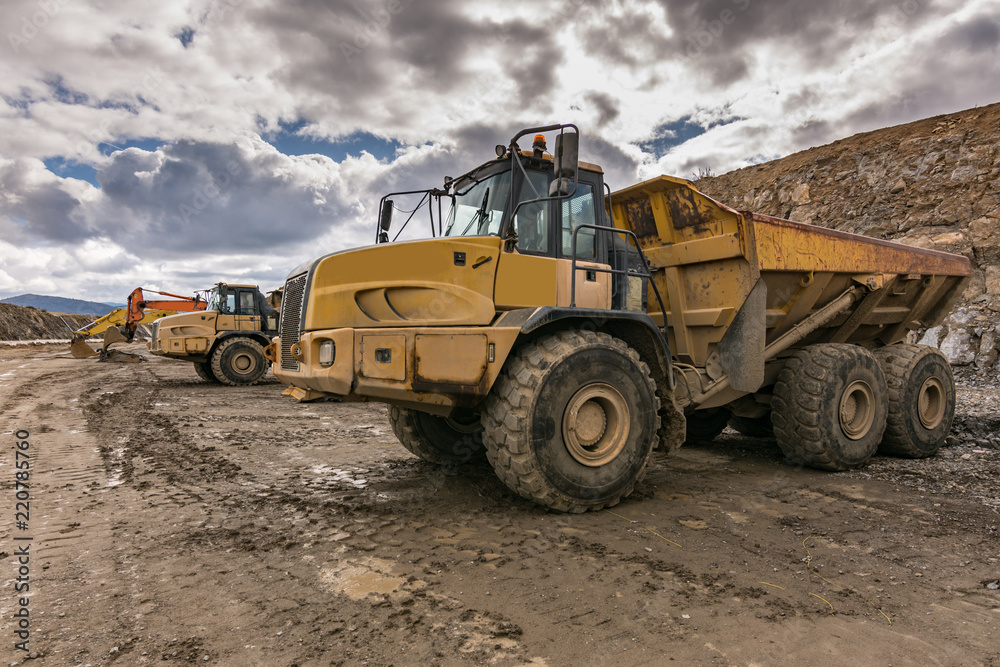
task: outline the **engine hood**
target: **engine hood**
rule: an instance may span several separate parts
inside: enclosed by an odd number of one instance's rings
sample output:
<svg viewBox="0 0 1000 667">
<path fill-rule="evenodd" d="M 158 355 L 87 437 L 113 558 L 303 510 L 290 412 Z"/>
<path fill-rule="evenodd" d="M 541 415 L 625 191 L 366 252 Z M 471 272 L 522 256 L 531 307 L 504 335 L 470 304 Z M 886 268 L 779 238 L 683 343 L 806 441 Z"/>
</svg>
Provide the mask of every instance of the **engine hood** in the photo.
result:
<svg viewBox="0 0 1000 667">
<path fill-rule="evenodd" d="M 442 238 L 373 246 L 332 254 L 314 261 L 311 266 L 303 330 L 308 331 L 349 327 L 353 328 L 415 326 L 486 325 L 496 316 L 493 298 L 494 281 L 502 241 L 497 237 L 472 237 L 467 238 Z"/>
</svg>

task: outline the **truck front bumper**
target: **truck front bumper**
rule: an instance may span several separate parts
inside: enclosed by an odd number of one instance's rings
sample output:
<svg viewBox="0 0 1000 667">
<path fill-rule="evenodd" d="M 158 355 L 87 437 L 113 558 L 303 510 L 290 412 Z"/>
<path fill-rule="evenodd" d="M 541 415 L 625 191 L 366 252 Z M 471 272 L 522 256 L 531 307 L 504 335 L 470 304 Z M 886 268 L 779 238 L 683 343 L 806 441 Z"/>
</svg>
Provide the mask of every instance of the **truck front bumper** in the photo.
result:
<svg viewBox="0 0 1000 667">
<path fill-rule="evenodd" d="M 292 358 L 282 358 L 280 338 L 267 347 L 266 354 L 272 361 L 274 375 L 286 385 L 347 400 L 378 400 L 447 415 L 453 407 L 473 407 L 487 395 L 517 337 L 517 329 L 482 327 L 433 328 L 334 329 L 303 333 L 299 341 L 288 347 Z"/>
</svg>

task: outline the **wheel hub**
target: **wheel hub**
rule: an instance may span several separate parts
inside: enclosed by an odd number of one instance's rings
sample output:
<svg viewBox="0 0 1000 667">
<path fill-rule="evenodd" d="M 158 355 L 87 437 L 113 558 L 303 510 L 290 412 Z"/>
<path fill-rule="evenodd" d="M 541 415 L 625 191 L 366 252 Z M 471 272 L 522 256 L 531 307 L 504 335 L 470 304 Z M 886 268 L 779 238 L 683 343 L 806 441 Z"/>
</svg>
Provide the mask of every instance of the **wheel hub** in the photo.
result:
<svg viewBox="0 0 1000 667">
<path fill-rule="evenodd" d="M 241 353 L 234 356 L 232 362 L 233 368 L 243 375 L 253 371 L 257 363 L 251 354 Z"/>
<path fill-rule="evenodd" d="M 839 408 L 839 416 L 841 428 L 845 435 L 852 440 L 858 440 L 864 437 L 870 430 L 875 418 L 875 408 L 874 393 L 870 385 L 862 380 L 857 380 L 846 387 L 842 395 Z"/>
<path fill-rule="evenodd" d="M 630 417 L 628 404 L 618 390 L 608 384 L 596 383 L 580 389 L 570 400 L 564 413 L 562 426 L 563 438 L 568 451 L 575 460 L 586 466 L 597 467 L 612 461 L 622 450 L 628 438 Z"/>
<path fill-rule="evenodd" d="M 918 408 L 918 416 L 922 425 L 929 430 L 936 428 L 943 419 L 945 411 L 945 398 L 946 394 L 943 382 L 937 377 L 929 377 L 922 385 L 919 391 L 917 404 Z"/>
</svg>

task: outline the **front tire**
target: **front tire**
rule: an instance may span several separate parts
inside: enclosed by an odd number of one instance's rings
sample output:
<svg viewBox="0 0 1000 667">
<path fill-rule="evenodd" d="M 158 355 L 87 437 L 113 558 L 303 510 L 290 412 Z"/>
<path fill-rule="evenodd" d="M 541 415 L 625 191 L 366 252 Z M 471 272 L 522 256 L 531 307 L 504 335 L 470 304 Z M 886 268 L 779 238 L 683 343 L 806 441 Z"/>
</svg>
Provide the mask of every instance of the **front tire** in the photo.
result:
<svg viewBox="0 0 1000 667">
<path fill-rule="evenodd" d="M 607 334 L 584 331 L 564 331 L 527 344 L 510 359 L 486 400 L 483 418 L 487 456 L 498 477 L 514 492 L 554 510 L 576 513 L 613 506 L 633 491 L 635 485 L 642 477 L 658 438 L 660 404 L 649 368 L 626 343 Z"/>
<path fill-rule="evenodd" d="M 953 373 L 947 360 L 937 349 L 924 345 L 894 344 L 876 350 L 874 354 L 884 372 L 888 387 L 888 412 L 887 427 L 879 448 L 879 452 L 909 458 L 925 458 L 937 452 L 951 429 L 955 411 L 956 397 Z"/>
<path fill-rule="evenodd" d="M 257 384 L 263 377 L 267 370 L 267 360 L 263 352 L 263 347 L 252 339 L 240 337 L 235 337 L 224 340 L 220 343 L 212 355 L 212 373 L 222 384 L 230 386 Z"/>
<path fill-rule="evenodd" d="M 860 346 L 841 344 L 815 344 L 798 351 L 787 360 L 775 386 L 772 404 L 772 421 L 777 442 L 787 458 L 794 462 L 825 470 L 840 471 L 862 466 L 874 455 L 885 431 L 887 414 L 887 389 L 883 372 L 872 354 Z"/>
<path fill-rule="evenodd" d="M 411 453 L 428 462 L 445 466 L 454 466 L 482 460 L 484 456 L 483 429 L 478 419 L 471 415 L 464 415 L 453 418 L 447 418 L 410 409 L 390 406 L 389 411 L 390 424 L 400 443 Z"/>
</svg>

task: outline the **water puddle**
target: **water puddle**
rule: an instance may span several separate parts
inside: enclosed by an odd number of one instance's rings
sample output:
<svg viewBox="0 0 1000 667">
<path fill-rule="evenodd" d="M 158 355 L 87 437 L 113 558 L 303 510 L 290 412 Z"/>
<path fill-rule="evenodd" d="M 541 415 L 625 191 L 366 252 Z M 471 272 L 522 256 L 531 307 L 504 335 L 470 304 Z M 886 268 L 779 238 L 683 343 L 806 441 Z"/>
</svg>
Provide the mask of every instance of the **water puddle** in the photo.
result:
<svg viewBox="0 0 1000 667">
<path fill-rule="evenodd" d="M 388 574 L 394 564 L 390 561 L 374 558 L 368 558 L 358 562 L 341 564 L 321 571 L 320 580 L 330 590 L 345 594 L 353 600 L 361 600 L 370 595 L 388 595 L 399 590 L 405 582 L 405 578 Z"/>
</svg>

